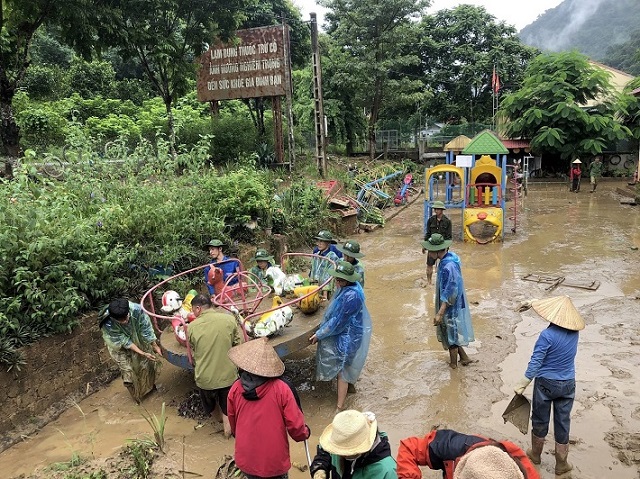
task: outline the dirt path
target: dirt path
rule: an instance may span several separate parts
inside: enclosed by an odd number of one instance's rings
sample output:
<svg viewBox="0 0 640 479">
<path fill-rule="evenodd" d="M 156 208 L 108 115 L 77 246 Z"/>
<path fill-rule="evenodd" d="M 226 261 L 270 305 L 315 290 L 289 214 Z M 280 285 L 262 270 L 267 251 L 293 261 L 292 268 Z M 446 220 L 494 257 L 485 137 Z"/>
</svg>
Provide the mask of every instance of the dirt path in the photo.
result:
<svg viewBox="0 0 640 479">
<path fill-rule="evenodd" d="M 424 257 L 420 253 L 422 206 L 420 200 L 397 216 L 384 229 L 357 237 L 366 255 L 366 301 L 374 321 L 374 333 L 367 365 L 358 385 L 358 393 L 349 397 L 349 406 L 376 412 L 380 428 L 388 432 L 394 452 L 401 437 L 425 434 L 434 425 L 511 440 L 525 447 L 529 440 L 500 418 L 516 382 L 523 375 L 537 335 L 547 325 L 532 312 L 518 313 L 513 310 L 523 300 L 563 294 L 570 295 L 588 324 L 581 336 L 577 361 L 577 393 L 572 419 L 570 460 L 576 465 L 572 478 L 639 478 L 640 452 L 640 258 L 640 210 L 618 204 L 614 183 L 605 183 L 596 195 L 569 193 L 563 184 L 534 185 L 521 211 L 517 236 L 508 235 L 504 244 L 480 246 L 456 241 L 452 249 L 461 256 L 477 341 L 468 350 L 479 363 L 452 371 L 430 325 L 433 312 L 433 287 L 423 287 Z M 129 439 L 151 432 L 118 380 L 71 409 L 33 436 L 0 455 L 0 470 L 14 478 L 56 461 L 68 461 L 73 453 L 100 458 L 112 455 Z M 176 406 L 194 386 L 190 375 L 165 363 L 159 392 L 145 400 L 146 409 L 158 413 L 163 400 L 170 406 L 166 434 L 170 457 L 178 468 L 210 477 L 223 454 L 232 454 L 233 442 L 225 440 L 208 425 L 194 431 L 195 421 L 177 417 Z M 314 448 L 321 430 L 331 421 L 336 394 L 326 385 L 312 383 L 313 349 L 308 349 L 286 364 L 301 392 L 303 404 L 312 432 L 311 444 Z M 520 280 L 523 275 L 535 272 L 564 276 L 574 282 L 601 281 L 601 287 L 596 292 L 562 287 L 550 293 L 541 285 Z M 547 443 L 540 476 L 553 479 L 553 456 Z M 291 443 L 293 461 L 305 463 L 303 446 Z M 308 473 L 292 469 L 291 479 L 308 478 Z M 454 210 L 450 211 L 455 231 L 460 222 Z M 441 477 L 439 473 L 425 470 L 425 477 Z"/>
</svg>

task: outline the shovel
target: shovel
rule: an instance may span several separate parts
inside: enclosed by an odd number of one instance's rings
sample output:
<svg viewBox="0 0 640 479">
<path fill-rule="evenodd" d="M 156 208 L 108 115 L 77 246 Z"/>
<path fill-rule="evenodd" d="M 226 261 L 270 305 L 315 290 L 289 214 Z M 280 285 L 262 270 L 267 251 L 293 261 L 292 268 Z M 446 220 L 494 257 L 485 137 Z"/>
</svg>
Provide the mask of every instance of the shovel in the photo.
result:
<svg viewBox="0 0 640 479">
<path fill-rule="evenodd" d="M 511 422 L 522 434 L 526 435 L 528 432 L 531 404 L 527 398 L 523 395 L 515 394 L 502 415 L 504 422 Z"/>
<path fill-rule="evenodd" d="M 307 462 L 310 469 L 311 466 L 311 458 L 308 445 L 308 441 L 306 440 L 304 440 L 304 445 L 306 454 Z"/>
</svg>

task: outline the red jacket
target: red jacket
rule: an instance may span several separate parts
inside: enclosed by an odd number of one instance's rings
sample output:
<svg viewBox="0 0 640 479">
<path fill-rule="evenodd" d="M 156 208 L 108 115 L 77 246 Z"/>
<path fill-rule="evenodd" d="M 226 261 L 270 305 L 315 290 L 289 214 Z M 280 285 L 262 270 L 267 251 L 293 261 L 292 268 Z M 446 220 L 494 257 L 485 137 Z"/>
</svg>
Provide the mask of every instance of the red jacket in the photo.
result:
<svg viewBox="0 0 640 479">
<path fill-rule="evenodd" d="M 238 468 L 246 474 L 262 477 L 280 476 L 288 472 L 291 466 L 287 433 L 296 441 L 301 442 L 309 437 L 309 430 L 305 423 L 304 416 L 297 402 L 292 387 L 279 378 L 274 378 L 255 388 L 255 394 L 246 394 L 240 380 L 236 380 L 230 390 L 228 397 L 228 417 L 232 432 L 235 436 L 235 461 Z"/>
<path fill-rule="evenodd" d="M 581 169 L 578 167 L 573 167 L 570 172 L 571 173 L 570 175 L 571 179 L 578 178 L 581 176 Z"/>
<path fill-rule="evenodd" d="M 433 430 L 425 438 L 411 437 L 400 441 L 397 459 L 397 474 L 399 479 L 422 479 L 422 474 L 418 466 L 427 466 L 431 469 L 437 469 L 442 470 L 444 479 L 453 479 L 453 473 L 461 457 L 474 448 L 489 445 L 494 445 L 504 450 L 521 466 L 525 479 L 540 479 L 539 474 L 524 452 L 516 445 L 508 441 L 496 441 L 479 436 L 472 436 L 463 434 L 450 430 Z"/>
</svg>

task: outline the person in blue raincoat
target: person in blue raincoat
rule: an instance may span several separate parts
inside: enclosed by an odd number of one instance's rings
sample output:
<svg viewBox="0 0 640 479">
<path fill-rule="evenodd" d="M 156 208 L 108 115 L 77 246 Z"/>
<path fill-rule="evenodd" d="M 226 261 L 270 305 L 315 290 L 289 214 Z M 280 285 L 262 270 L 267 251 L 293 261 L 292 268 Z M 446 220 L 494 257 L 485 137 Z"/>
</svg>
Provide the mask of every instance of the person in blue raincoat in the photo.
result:
<svg viewBox="0 0 640 479">
<path fill-rule="evenodd" d="M 322 381 L 329 381 L 337 377 L 338 392 L 337 403 L 337 411 L 343 411 L 349 384 L 355 384 L 364 366 L 368 352 L 372 329 L 370 316 L 365 304 L 364 292 L 359 282 L 360 276 L 354 269 L 353 265 L 345 261 L 341 261 L 328 273 L 334 277 L 338 289 L 327 309 L 318 330 L 308 340 L 313 344 L 318 343 L 316 355 L 316 379 Z"/>
<path fill-rule="evenodd" d="M 335 263 L 342 258 L 342 253 L 336 247 L 337 242 L 329 231 L 323 229 L 314 238 L 318 245 L 313 249 L 312 253 L 320 257 L 313 258 L 311 268 L 309 275 L 310 280 L 322 285 L 329 277 L 329 272 Z M 330 299 L 335 287 L 333 280 L 323 288 L 322 294 L 326 299 Z"/>
<path fill-rule="evenodd" d="M 474 333 L 462 275 L 460 258 L 454 253 L 448 250 L 453 240 L 445 240 L 441 234 L 435 233 L 421 243 L 431 257 L 440 260 L 437 273 L 434 324 L 437 328 L 437 339 L 450 354 L 450 367 L 456 369 L 459 355 L 461 363 L 464 367 L 473 362 L 462 348 L 474 340 Z"/>
</svg>

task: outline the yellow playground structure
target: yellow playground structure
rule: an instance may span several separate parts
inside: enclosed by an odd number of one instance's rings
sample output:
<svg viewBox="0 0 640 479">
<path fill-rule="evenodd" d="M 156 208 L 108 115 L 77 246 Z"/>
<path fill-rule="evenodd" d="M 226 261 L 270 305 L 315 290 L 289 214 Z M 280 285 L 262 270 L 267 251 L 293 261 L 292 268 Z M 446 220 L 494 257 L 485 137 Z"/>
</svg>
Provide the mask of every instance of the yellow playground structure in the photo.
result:
<svg viewBox="0 0 640 479">
<path fill-rule="evenodd" d="M 425 234 L 427 222 L 432 214 L 432 205 L 434 201 L 443 201 L 448 210 L 457 209 L 461 211 L 464 241 L 485 244 L 504 240 L 505 205 L 507 182 L 507 155 L 509 151 L 492 132 L 485 130 L 472 139 L 461 135 L 445 145 L 446 163 L 425 169 L 424 230 Z"/>
</svg>

